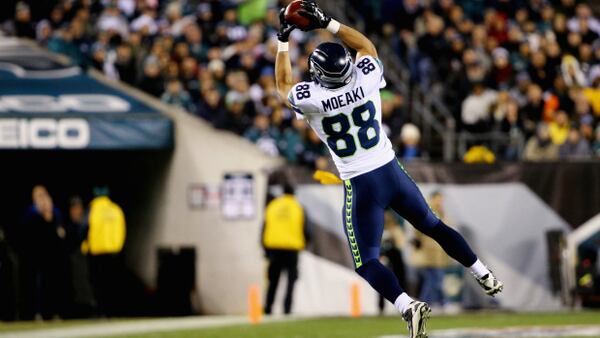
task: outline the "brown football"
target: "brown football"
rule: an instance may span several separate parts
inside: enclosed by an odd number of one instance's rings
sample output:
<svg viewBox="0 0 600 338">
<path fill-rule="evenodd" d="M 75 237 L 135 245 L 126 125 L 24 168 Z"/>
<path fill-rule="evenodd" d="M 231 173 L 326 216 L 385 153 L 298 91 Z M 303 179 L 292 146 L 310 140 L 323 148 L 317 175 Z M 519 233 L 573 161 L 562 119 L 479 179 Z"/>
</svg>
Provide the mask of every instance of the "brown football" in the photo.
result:
<svg viewBox="0 0 600 338">
<path fill-rule="evenodd" d="M 290 3 L 286 8 L 284 15 L 286 21 L 296 26 L 301 29 L 307 28 L 310 23 L 309 20 L 298 13 L 301 8 L 302 0 L 295 0 Z"/>
</svg>

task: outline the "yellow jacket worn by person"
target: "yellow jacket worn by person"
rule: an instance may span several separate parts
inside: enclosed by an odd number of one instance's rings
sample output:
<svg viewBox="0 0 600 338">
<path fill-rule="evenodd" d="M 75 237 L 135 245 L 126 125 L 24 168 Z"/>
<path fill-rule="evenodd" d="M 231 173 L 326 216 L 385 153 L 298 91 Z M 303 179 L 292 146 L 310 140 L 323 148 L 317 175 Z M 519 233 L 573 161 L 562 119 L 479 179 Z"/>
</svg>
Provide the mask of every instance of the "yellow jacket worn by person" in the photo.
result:
<svg viewBox="0 0 600 338">
<path fill-rule="evenodd" d="M 93 255 L 110 254 L 114 254 L 118 253 L 122 250 L 125 240 L 126 230 L 124 214 L 120 207 L 105 196 L 100 196 L 91 201 L 89 217 L 88 248 L 89 253 Z"/>
<path fill-rule="evenodd" d="M 302 206 L 293 195 L 285 194 L 271 201 L 267 206 L 265 213 L 265 226 L 263 234 L 263 243 L 266 249 L 294 250 L 298 251 L 305 248 L 304 224 L 304 214 Z"/>
</svg>

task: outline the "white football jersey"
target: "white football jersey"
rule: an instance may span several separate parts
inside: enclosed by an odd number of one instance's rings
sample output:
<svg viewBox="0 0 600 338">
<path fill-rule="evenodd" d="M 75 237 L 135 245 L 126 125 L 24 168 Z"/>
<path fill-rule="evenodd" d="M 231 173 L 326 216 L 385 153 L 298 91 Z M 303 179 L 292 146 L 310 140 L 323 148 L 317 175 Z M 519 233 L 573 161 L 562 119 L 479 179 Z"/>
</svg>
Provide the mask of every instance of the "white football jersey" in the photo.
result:
<svg viewBox="0 0 600 338">
<path fill-rule="evenodd" d="M 289 92 L 288 99 L 298 118 L 305 119 L 318 135 L 323 142 L 327 145 L 342 179 L 348 179 L 373 170 L 393 160 L 395 156 L 391 143 L 382 128 L 382 116 L 380 90 L 386 85 L 383 75 L 383 68 L 380 61 L 370 56 L 363 56 L 354 63 L 353 70 L 354 74 L 350 83 L 338 89 L 329 89 L 321 86 L 315 82 L 301 82 L 295 85 Z"/>
</svg>

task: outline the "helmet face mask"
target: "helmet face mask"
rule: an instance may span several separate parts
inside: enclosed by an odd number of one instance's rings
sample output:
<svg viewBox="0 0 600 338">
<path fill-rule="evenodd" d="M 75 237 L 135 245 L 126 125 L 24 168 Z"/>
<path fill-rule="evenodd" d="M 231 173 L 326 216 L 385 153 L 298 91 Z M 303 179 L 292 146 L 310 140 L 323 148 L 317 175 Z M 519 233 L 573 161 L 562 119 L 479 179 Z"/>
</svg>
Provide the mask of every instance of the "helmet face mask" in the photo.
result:
<svg viewBox="0 0 600 338">
<path fill-rule="evenodd" d="M 350 54 L 346 48 L 339 44 L 330 42 L 326 42 L 319 45 L 310 55 L 308 59 L 309 70 L 313 80 L 322 86 L 329 89 L 336 89 L 344 86 L 352 80 L 353 69 L 352 64 L 352 59 Z"/>
</svg>

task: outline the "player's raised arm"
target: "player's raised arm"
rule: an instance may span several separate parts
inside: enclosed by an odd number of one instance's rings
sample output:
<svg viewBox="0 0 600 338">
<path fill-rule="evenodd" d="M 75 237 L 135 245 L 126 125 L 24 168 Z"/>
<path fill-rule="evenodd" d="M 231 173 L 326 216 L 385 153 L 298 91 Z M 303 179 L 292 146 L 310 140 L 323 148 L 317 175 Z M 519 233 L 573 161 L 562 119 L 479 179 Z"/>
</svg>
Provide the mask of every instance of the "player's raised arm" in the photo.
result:
<svg viewBox="0 0 600 338">
<path fill-rule="evenodd" d="M 365 35 L 354 29 L 346 25 L 340 23 L 323 12 L 314 1 L 304 1 L 302 4 L 302 10 L 298 13 L 310 20 L 310 25 L 304 30 L 309 30 L 323 28 L 338 36 L 347 46 L 357 51 L 356 60 L 363 56 L 371 56 L 377 59 L 377 51 L 374 45 Z"/>
<path fill-rule="evenodd" d="M 291 62 L 289 55 L 289 35 L 296 27 L 286 22 L 284 16 L 285 9 L 282 9 L 279 16 L 280 20 L 280 29 L 277 35 L 278 37 L 278 51 L 276 56 L 275 69 L 275 77 L 277 90 L 284 103 L 290 107 L 290 103 L 287 98 L 289 92 L 293 85 L 293 76 Z"/>
<path fill-rule="evenodd" d="M 371 56 L 378 59 L 377 51 L 373 43 L 364 35 L 358 31 L 348 26 L 339 23 L 340 27 L 337 36 L 348 46 L 353 49 L 357 51 L 356 60 L 363 56 Z"/>
</svg>

